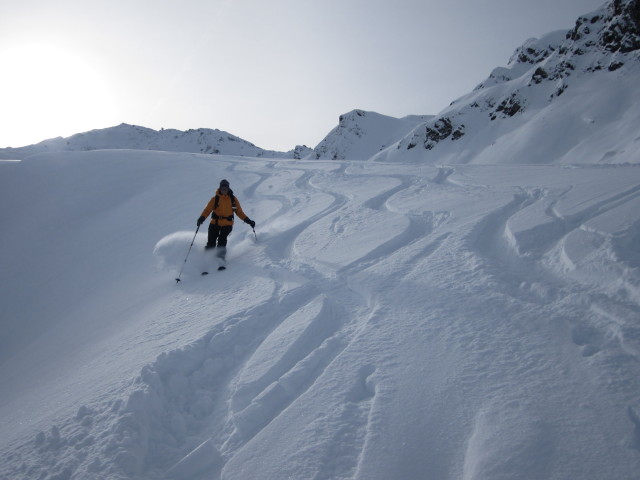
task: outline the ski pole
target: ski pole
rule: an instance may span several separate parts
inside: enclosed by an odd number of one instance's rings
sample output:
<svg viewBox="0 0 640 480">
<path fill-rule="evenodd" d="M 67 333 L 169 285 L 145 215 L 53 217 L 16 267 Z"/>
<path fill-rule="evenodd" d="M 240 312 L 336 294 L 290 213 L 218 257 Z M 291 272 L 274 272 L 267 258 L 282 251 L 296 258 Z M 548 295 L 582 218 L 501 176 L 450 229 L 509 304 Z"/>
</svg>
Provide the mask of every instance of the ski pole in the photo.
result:
<svg viewBox="0 0 640 480">
<path fill-rule="evenodd" d="M 252 228 L 254 235 L 256 243 L 257 241 L 257 235 L 255 231 L 255 229 L 253 226 Z"/>
<path fill-rule="evenodd" d="M 191 243 L 184 261 L 181 268 L 178 277 L 175 279 L 177 284 L 179 282 L 182 280 L 180 278 L 182 273 L 188 257 L 195 241 L 200 225 L 198 225 L 195 233 Z"/>
</svg>

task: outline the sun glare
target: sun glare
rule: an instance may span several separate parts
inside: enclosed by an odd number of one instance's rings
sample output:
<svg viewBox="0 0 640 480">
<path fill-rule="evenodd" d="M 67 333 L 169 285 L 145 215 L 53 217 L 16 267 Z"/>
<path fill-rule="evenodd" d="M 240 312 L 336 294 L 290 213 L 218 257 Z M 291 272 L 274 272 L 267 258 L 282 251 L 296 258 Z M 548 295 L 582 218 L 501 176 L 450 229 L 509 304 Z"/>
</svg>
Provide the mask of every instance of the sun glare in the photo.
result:
<svg viewBox="0 0 640 480">
<path fill-rule="evenodd" d="M 57 136 L 65 136 L 95 128 L 111 126 L 116 122 L 116 110 L 113 97 L 103 77 L 84 59 L 71 53 L 47 45 L 30 45 L 0 51 L 0 65 L 2 69 L 0 76 L 0 148 L 11 146 L 16 147 L 34 143 Z"/>
</svg>

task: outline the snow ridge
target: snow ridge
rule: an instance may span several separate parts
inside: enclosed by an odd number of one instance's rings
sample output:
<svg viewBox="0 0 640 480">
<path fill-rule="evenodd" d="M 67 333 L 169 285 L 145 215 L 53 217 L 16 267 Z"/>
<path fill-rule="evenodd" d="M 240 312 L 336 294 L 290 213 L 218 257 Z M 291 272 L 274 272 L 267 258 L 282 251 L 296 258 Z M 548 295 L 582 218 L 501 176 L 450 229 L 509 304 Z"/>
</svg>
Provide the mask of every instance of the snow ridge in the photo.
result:
<svg viewBox="0 0 640 480">
<path fill-rule="evenodd" d="M 223 131 L 202 128 L 183 131 L 172 129 L 164 129 L 157 131 L 152 129 L 123 123 L 115 127 L 100 129 L 74 135 L 67 138 L 58 138 L 44 141 L 34 145 L 18 148 L 8 148 L 0 150 L 0 158 L 15 159 L 22 159 L 34 154 L 46 152 L 73 151 L 85 151 L 105 149 L 133 149 L 232 155 L 271 158 L 300 158 L 308 154 L 310 149 L 301 145 L 289 152 L 278 152 L 264 150 L 247 141 Z"/>
</svg>

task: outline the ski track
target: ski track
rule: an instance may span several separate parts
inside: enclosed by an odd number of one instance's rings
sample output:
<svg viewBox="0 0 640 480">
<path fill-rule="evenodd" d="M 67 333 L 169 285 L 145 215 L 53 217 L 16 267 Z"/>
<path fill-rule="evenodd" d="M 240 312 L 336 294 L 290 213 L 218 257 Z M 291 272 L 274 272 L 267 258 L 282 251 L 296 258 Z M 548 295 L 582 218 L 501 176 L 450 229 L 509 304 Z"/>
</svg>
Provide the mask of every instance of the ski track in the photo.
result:
<svg viewBox="0 0 640 480">
<path fill-rule="evenodd" d="M 247 443 L 280 414 L 288 406 L 309 389 L 333 359 L 343 351 L 354 334 L 354 320 L 341 305 L 365 304 L 348 286 L 347 281 L 335 276 L 328 278 L 325 274 L 306 264 L 304 258 L 294 255 L 297 270 L 306 278 L 307 285 L 288 295 L 304 298 L 307 303 L 285 311 L 294 312 L 272 330 L 277 334 L 266 336 L 257 346 L 231 385 L 228 420 L 223 430 L 230 433 L 220 448 L 224 457 L 232 457 L 234 452 Z M 279 244 L 286 244 L 276 251 L 269 249 L 270 258 L 284 261 L 295 248 L 296 241 L 303 232 L 320 219 L 332 216 L 332 231 L 340 234 L 340 210 L 345 208 L 349 200 L 343 195 L 327 190 L 322 190 L 313 183 L 326 177 L 326 173 L 303 172 L 294 185 L 305 194 L 301 196 L 306 199 L 323 194 L 332 197 L 331 204 L 295 227 L 281 234 Z M 335 466 L 325 472 L 319 471 L 316 478 L 334 478 L 337 471 L 343 472 L 355 470 L 360 453 L 356 447 L 364 442 L 368 412 L 374 393 L 366 387 L 354 389 L 353 397 L 343 413 L 353 420 L 354 414 L 362 418 L 360 433 L 351 431 L 338 432 L 337 436 L 346 436 L 351 439 L 355 449 L 350 452 L 326 452 L 327 460 L 335 459 L 325 464 Z M 334 292 L 330 299 L 314 297 L 309 299 L 314 283 L 324 284 L 322 290 Z M 295 332 L 297 322 L 304 324 L 299 336 L 294 336 L 287 345 L 272 345 L 290 332 Z M 364 384 L 376 367 L 362 367 L 359 383 Z M 255 371 L 266 363 L 270 365 L 257 377 Z M 304 319 L 304 309 L 313 309 L 310 318 Z M 276 360 L 266 360 L 275 354 Z M 344 172 L 345 165 L 337 171 Z M 248 380 L 244 377 L 255 377 Z"/>
<path fill-rule="evenodd" d="M 512 201 L 485 218 L 469 237 L 468 247 L 476 246 L 478 253 L 487 260 L 487 270 L 508 294 L 523 301 L 536 303 L 541 307 L 548 307 L 549 302 L 568 303 L 567 311 L 574 310 L 574 315 L 561 321 L 568 323 L 571 340 L 586 360 L 609 373 L 610 379 L 607 388 L 619 391 L 628 401 L 628 414 L 634 447 L 638 450 L 638 415 L 633 406 L 637 401 L 635 393 L 640 385 L 638 381 L 631 382 L 617 373 L 626 370 L 637 370 L 640 366 L 640 329 L 636 320 L 640 317 L 640 306 L 637 302 L 637 272 L 633 277 L 628 268 L 615 272 L 619 274 L 616 291 L 607 291 L 601 277 L 581 277 L 575 282 L 561 282 L 558 273 L 566 273 L 566 264 L 575 267 L 566 251 L 567 238 L 574 234 L 590 233 L 598 237 L 593 243 L 597 249 L 605 250 L 605 257 L 612 257 L 611 235 L 595 231 L 587 225 L 598 217 L 637 199 L 640 194 L 640 185 L 611 195 L 569 215 L 560 215 L 556 209 L 556 203 L 567 191 L 550 200 L 546 191 L 537 189 L 516 193 Z M 510 220 L 543 201 L 550 201 L 546 212 L 551 220 L 528 230 L 516 234 L 509 229 Z M 552 316 L 554 309 L 546 308 Z M 632 227 L 628 235 L 635 235 Z M 526 278 L 522 276 L 522 271 L 527 273 Z"/>
<path fill-rule="evenodd" d="M 451 184 L 449 177 L 455 173 L 455 169 L 451 167 L 440 167 L 436 176 L 431 182 L 442 185 L 447 184 Z"/>
<path fill-rule="evenodd" d="M 569 303 L 576 315 L 561 319 L 584 361 L 607 370 L 610 358 L 624 356 L 629 368 L 640 361 L 640 328 L 636 325 L 640 307 L 632 294 L 623 299 L 592 285 L 585 294 L 571 282 L 562 281 L 550 259 L 562 256 L 568 236 L 585 230 L 592 219 L 640 198 L 640 185 L 610 196 L 568 215 L 559 214 L 556 203 L 569 191 L 553 192 L 541 187 L 514 190 L 510 201 L 490 214 L 470 221 L 465 238 L 455 238 L 446 228 L 450 212 L 400 210 L 395 199 L 413 189 L 425 193 L 452 190 L 471 192 L 485 188 L 476 182 L 464 183 L 464 175 L 452 182 L 456 169 L 439 166 L 431 176 L 402 175 L 378 165 L 375 173 L 364 174 L 362 165 L 336 162 L 304 163 L 277 161 L 251 164 L 256 179 L 241 195 L 269 205 L 271 210 L 260 215 L 264 241 L 252 252 L 258 265 L 269 272 L 263 280 L 271 284 L 270 295 L 222 319 L 190 345 L 168 351 L 142 370 L 125 399 L 80 408 L 75 418 L 40 434 L 21 450 L 36 448 L 48 460 L 64 449 L 76 451 L 75 463 L 92 454 L 97 459 L 86 468 L 87 475 L 124 475 L 129 478 L 225 478 L 224 465 L 308 391 L 369 323 L 378 319 L 377 290 L 361 280 L 368 271 L 383 269 L 395 277 L 414 275 L 425 261 L 445 246 L 476 260 L 477 270 L 468 275 L 487 275 L 495 285 L 494 289 L 527 304 L 533 304 L 553 315 L 554 303 Z M 376 403 L 376 364 L 354 365 L 353 384 L 336 415 L 334 440 L 320 456 L 314 479 L 352 478 L 361 471 Z M 330 231 L 330 238 L 348 240 L 358 235 L 348 228 L 370 214 L 399 220 L 399 229 L 386 233 L 362 255 L 346 258 L 341 264 L 330 264 L 298 247 L 307 235 Z M 140 340 L 180 330 L 182 323 L 217 304 L 202 284 L 185 288 L 159 322 L 165 329 L 140 332 Z M 474 418 L 463 475 L 470 478 L 476 450 L 482 448 L 482 431 L 499 411 L 490 410 Z M 631 397 L 639 388 L 612 377 L 611 386 L 628 395 L 627 417 L 634 448 L 640 450 L 640 417 Z M 334 189 L 340 178 L 354 174 L 363 182 L 381 183 L 374 196 Z M 526 231 L 513 231 L 511 225 L 515 218 L 533 208 L 542 208 L 550 220 Z M 615 242 L 638 240 L 640 227 L 635 223 L 622 238 L 610 239 L 607 248 L 615 256 Z M 469 348 L 479 340 L 468 337 L 462 324 L 447 327 Z M 56 466 L 59 478 L 68 478 L 75 467 L 68 459 Z M 627 271 L 626 289 L 637 288 L 637 278 Z M 540 358 L 530 358 L 519 367 L 522 373 Z M 620 258 L 632 267 L 638 267 L 638 258 Z M 280 218 L 287 217 L 287 223 L 279 225 Z M 431 326 L 435 335 L 442 327 Z M 496 336 L 509 334 L 498 329 Z M 541 442 L 548 433 L 540 431 Z M 214 282 L 223 277 L 213 274 Z M 146 465 L 144 459 L 156 459 Z"/>
<path fill-rule="evenodd" d="M 509 231 L 508 224 L 510 219 L 514 216 L 542 199 L 545 193 L 539 190 L 516 192 L 512 201 L 486 217 L 477 225 L 467 239 L 467 249 L 476 251 L 480 256 L 488 260 L 487 268 L 491 270 L 492 275 L 502 283 L 513 296 L 530 302 L 545 303 L 554 295 L 558 287 L 548 275 L 540 270 L 535 261 L 519 255 L 513 237 Z M 527 288 L 529 284 L 541 287 L 532 289 Z M 531 272 L 536 274 L 532 279 Z M 525 277 L 522 272 L 527 272 Z"/>
<path fill-rule="evenodd" d="M 372 197 L 353 204 L 354 199 L 332 190 L 328 186 L 348 170 L 345 164 L 333 171 L 302 171 L 294 183 L 296 201 L 288 204 L 278 195 L 264 195 L 267 199 L 280 201 L 282 206 L 278 215 L 287 215 L 299 204 L 309 205 L 310 199 L 328 195 L 332 201 L 316 213 L 286 230 L 272 235 L 273 243 L 264 249 L 268 259 L 278 269 L 283 267 L 304 277 L 304 285 L 256 307 L 255 311 L 277 308 L 282 312 L 282 322 L 263 331 L 255 331 L 255 321 L 246 318 L 235 328 L 251 330 L 252 344 L 238 362 L 222 396 L 228 399 L 224 425 L 217 425 L 219 431 L 212 437 L 225 462 L 278 417 L 281 412 L 312 387 L 322 373 L 375 314 L 375 293 L 351 287 L 351 275 L 374 265 L 388 251 L 400 252 L 407 249 L 414 251 L 412 259 L 432 252 L 447 238 L 446 234 L 433 241 L 429 236 L 447 217 L 446 213 L 409 216 L 406 228 L 372 249 L 365 255 L 341 266 L 318 265 L 317 261 L 296 253 L 295 245 L 302 234 L 319 221 L 330 218 L 330 229 L 336 236 L 345 233 L 344 222 L 348 222 L 356 215 L 362 215 L 363 208 L 399 215 L 389 209 L 388 202 L 394 195 L 414 184 L 408 176 L 385 177 L 385 184 L 395 179 L 398 184 Z M 349 425 L 354 426 L 353 417 L 360 418 L 360 429 L 338 429 L 335 435 L 343 440 L 336 445 L 352 444 L 352 449 L 325 452 L 325 459 L 314 479 L 348 478 L 348 472 L 356 472 L 366 442 L 370 412 L 375 399 L 375 389 L 368 380 L 376 370 L 375 365 L 365 365 L 360 368 L 342 415 L 350 419 Z M 265 176 L 251 188 L 255 195 L 262 190 L 261 185 L 274 180 L 269 176 Z M 275 345 L 285 336 L 300 331 L 284 345 Z M 320 298 L 313 293 L 319 290 L 332 292 L 331 296 Z M 276 285 L 274 292 L 285 292 L 283 285 Z M 303 313 L 310 308 L 312 312 L 307 319 Z M 270 168 L 277 170 L 282 164 L 272 164 Z"/>
</svg>

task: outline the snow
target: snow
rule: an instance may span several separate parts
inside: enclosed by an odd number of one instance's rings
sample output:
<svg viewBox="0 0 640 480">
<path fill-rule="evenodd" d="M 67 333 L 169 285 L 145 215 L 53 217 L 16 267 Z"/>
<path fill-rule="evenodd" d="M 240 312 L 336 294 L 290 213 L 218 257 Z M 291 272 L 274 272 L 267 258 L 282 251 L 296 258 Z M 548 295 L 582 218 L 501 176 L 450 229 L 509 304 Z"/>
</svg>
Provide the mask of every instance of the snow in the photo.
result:
<svg viewBox="0 0 640 480">
<path fill-rule="evenodd" d="M 640 463 L 640 383 L 637 375 L 640 356 L 640 168 L 636 166 L 487 165 L 423 166 L 352 161 L 294 161 L 139 151 L 107 150 L 42 154 L 1 167 L 0 211 L 2 276 L 1 421 L 2 478 L 275 478 L 550 478 L 636 479 Z M 175 280 L 194 235 L 196 219 L 220 178 L 228 178 L 245 210 L 257 223 L 257 241 L 248 226 L 237 223 L 230 239 L 227 270 L 202 277 L 199 273 L 215 260 L 204 250 L 205 234 L 199 232 L 178 285 Z"/>
<path fill-rule="evenodd" d="M 335 160 L 340 159 L 363 160 L 367 159 L 402 139 L 409 131 L 433 117 L 432 115 L 411 115 L 400 119 L 376 113 L 359 110 L 354 110 L 339 117 L 339 124 L 333 129 L 325 137 L 306 158 Z"/>
<path fill-rule="evenodd" d="M 624 26 L 611 4 L 578 23 L 571 36 L 557 32 L 525 42 L 506 68 L 497 68 L 485 83 L 435 116 L 390 117 L 357 109 L 341 117 L 340 123 L 311 154 L 301 146 L 284 159 L 220 131 L 158 132 L 126 125 L 82 135 L 1 153 L 0 179 L 0 480 L 298 479 L 633 480 L 640 471 L 640 169 L 638 158 L 638 53 L 626 49 L 636 37 L 600 34 Z M 256 222 L 256 233 L 238 221 L 229 240 L 226 271 L 217 272 L 214 252 L 205 251 L 206 228 L 196 232 L 196 220 L 222 178 L 228 179 L 245 212 Z M 552 80 L 535 82 L 537 67 L 544 67 Z M 218 139 L 230 150 L 211 154 Z M 635 5 L 627 0 L 614 5 L 624 10 Z"/>
<path fill-rule="evenodd" d="M 472 92 L 456 100 L 447 108 L 374 155 L 374 160 L 442 164 L 472 164 L 637 163 L 640 86 L 638 82 L 640 50 L 636 0 L 624 0 L 620 2 L 609 2 L 607 6 L 580 18 L 573 30 L 552 32 L 537 39 L 530 39 L 517 49 L 506 67 L 498 67 Z M 622 47 L 629 41 L 636 47 Z M 450 128 L 442 128 L 448 121 Z"/>
<path fill-rule="evenodd" d="M 22 159 L 42 152 L 80 151 L 110 149 L 131 149 L 233 155 L 272 158 L 298 158 L 305 155 L 311 150 L 307 147 L 299 146 L 289 152 L 277 152 L 264 150 L 247 141 L 223 131 L 203 128 L 182 131 L 174 129 L 164 129 L 157 131 L 152 129 L 123 123 L 117 126 L 103 129 L 98 129 L 78 134 L 65 138 L 60 137 L 46 140 L 36 144 L 17 148 L 6 148 L 0 149 L 0 161 L 4 159 Z"/>
</svg>

